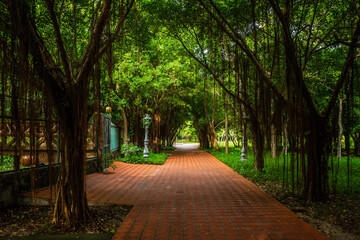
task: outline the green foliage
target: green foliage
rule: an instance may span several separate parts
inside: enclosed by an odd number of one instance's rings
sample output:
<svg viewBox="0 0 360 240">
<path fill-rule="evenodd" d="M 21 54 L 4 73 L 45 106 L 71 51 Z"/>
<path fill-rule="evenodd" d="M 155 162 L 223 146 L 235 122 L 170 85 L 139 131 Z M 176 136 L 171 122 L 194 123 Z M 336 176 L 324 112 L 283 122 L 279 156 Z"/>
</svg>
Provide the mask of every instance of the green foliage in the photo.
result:
<svg viewBox="0 0 360 240">
<path fill-rule="evenodd" d="M 143 164 L 147 164 L 160 165 L 164 164 L 166 160 L 170 155 L 171 154 L 165 153 L 160 153 L 156 154 L 151 152 L 149 154 L 149 158 L 146 160 L 144 160 Z"/>
<path fill-rule="evenodd" d="M 143 148 L 141 148 L 131 143 L 128 144 L 123 144 L 121 150 L 122 148 L 122 153 L 124 154 L 124 158 L 121 158 L 117 160 L 119 161 L 137 164 L 147 164 L 160 165 L 164 164 L 164 163 L 170 154 L 164 153 L 154 154 L 156 153 L 149 152 L 149 158 L 145 159 L 143 157 Z"/>
<path fill-rule="evenodd" d="M 348 184 L 348 176 L 347 161 L 348 161 L 347 157 L 342 157 L 340 161 L 336 158 L 330 159 L 329 167 L 330 166 L 334 165 L 334 172 L 330 168 L 329 175 L 329 185 L 331 191 L 335 191 L 342 194 L 347 193 L 355 193 L 360 194 L 360 158 L 356 157 L 350 156 L 350 172 L 349 187 Z M 334 161 L 332 165 L 331 161 Z"/>
<path fill-rule="evenodd" d="M 176 149 L 175 147 L 171 146 L 164 146 L 163 145 L 162 150 L 167 151 L 172 151 Z"/>
<path fill-rule="evenodd" d="M 179 136 L 182 138 L 186 140 L 186 142 L 190 142 L 197 141 L 196 129 L 195 129 L 193 121 L 186 121 L 183 128 L 180 131 Z"/>
<path fill-rule="evenodd" d="M 218 159 L 238 173 L 252 181 L 263 183 L 268 182 L 282 185 L 284 183 L 284 190 L 291 192 L 292 190 L 299 194 L 301 193 L 301 189 L 297 189 L 296 186 L 292 186 L 291 181 L 291 171 L 288 167 L 290 164 L 290 157 L 284 159 L 283 155 L 275 159 L 271 157 L 270 153 L 267 153 L 265 157 L 265 166 L 263 174 L 254 169 L 254 155 L 250 152 L 247 157 L 248 162 L 240 162 L 241 149 L 237 148 L 231 148 L 228 155 L 225 154 L 225 149 L 221 147 L 219 151 L 213 150 L 206 150 Z M 349 188 L 347 184 L 347 158 L 343 157 L 340 162 L 335 161 L 335 165 L 337 165 L 337 174 L 332 173 L 332 171 L 329 171 L 329 182 L 330 190 L 335 191 L 341 194 L 350 193 L 360 193 L 360 185 L 358 184 L 360 181 L 360 158 L 351 157 L 351 175 Z M 284 165 L 284 161 L 286 165 L 285 170 L 285 174 L 283 173 Z M 295 174 L 294 182 L 296 183 L 297 179 Z M 334 181 L 337 185 L 333 185 Z"/>
<path fill-rule="evenodd" d="M 142 156 L 134 157 L 130 159 L 125 157 L 123 158 L 118 159 L 118 161 L 136 164 L 147 164 L 156 165 L 160 165 L 164 164 L 166 160 L 170 155 L 171 154 L 165 153 L 160 153 L 156 154 L 151 152 L 149 152 L 149 158 L 145 159 Z"/>
<path fill-rule="evenodd" d="M 107 153 L 108 154 L 104 154 L 103 157 L 104 161 L 107 162 L 107 163 L 114 171 L 117 168 L 114 162 L 115 162 L 115 159 L 111 157 L 111 154 Z M 105 168 L 105 173 L 107 174 L 108 172 Z"/>
<path fill-rule="evenodd" d="M 14 158 L 11 156 L 6 155 L 2 155 L 0 159 L 0 171 L 11 170 L 13 170 L 14 164 Z"/>
<path fill-rule="evenodd" d="M 219 151 L 213 150 L 207 150 L 211 154 L 238 173 L 247 178 L 254 181 L 274 181 L 278 180 L 279 175 L 273 172 L 268 169 L 263 172 L 265 173 L 260 173 L 258 170 L 254 169 L 254 156 L 252 152 L 249 152 L 246 162 L 240 162 L 241 156 L 241 148 L 231 148 L 228 155 L 225 154 L 225 148 L 220 148 Z"/>
<path fill-rule="evenodd" d="M 131 163 L 136 163 L 139 161 L 141 161 L 143 149 L 137 146 L 132 143 L 128 143 L 130 144 L 123 144 L 121 147 L 121 153 L 124 154 L 124 158 L 126 162 Z"/>
</svg>

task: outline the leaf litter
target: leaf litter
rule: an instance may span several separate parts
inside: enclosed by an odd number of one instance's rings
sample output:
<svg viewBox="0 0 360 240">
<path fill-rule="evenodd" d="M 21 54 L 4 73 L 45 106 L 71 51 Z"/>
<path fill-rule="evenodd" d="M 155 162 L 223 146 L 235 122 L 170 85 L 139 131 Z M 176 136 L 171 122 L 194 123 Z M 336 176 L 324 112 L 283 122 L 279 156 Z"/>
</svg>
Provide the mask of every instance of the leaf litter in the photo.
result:
<svg viewBox="0 0 360 240">
<path fill-rule="evenodd" d="M 62 224 L 55 224 L 51 222 L 52 218 L 52 213 L 49 206 L 21 206 L 14 208 L 10 208 L 0 212 L 0 237 L 13 237 L 34 236 L 58 234 L 88 234 L 105 233 L 97 226 L 99 225 L 108 232 L 115 233 L 116 230 L 124 220 L 127 214 L 128 214 L 132 207 L 121 205 L 113 205 L 98 204 L 89 207 L 92 215 L 97 222 L 97 223 L 90 220 L 86 227 L 82 225 L 77 229 L 71 229 Z"/>
</svg>

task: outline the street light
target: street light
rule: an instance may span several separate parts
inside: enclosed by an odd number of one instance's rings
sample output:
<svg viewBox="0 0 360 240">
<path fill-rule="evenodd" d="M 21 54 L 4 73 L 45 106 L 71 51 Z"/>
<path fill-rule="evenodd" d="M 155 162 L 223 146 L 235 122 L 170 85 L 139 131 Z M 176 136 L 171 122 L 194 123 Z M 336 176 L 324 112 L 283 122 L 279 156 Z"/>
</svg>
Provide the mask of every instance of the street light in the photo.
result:
<svg viewBox="0 0 360 240">
<path fill-rule="evenodd" d="M 245 115 L 247 114 L 244 114 L 243 117 L 244 130 L 242 142 L 241 159 L 242 162 L 246 162 L 247 160 L 246 156 L 247 154 L 247 134 L 246 136 L 247 128 L 246 119 L 249 118 Z"/>
<path fill-rule="evenodd" d="M 152 119 L 151 118 L 148 113 L 147 115 L 146 113 L 146 116 L 142 119 L 143 121 L 143 125 L 145 129 L 145 133 L 144 148 L 143 155 L 144 159 L 148 158 L 149 157 L 148 142 L 149 141 L 148 136 L 148 130 Z"/>
</svg>

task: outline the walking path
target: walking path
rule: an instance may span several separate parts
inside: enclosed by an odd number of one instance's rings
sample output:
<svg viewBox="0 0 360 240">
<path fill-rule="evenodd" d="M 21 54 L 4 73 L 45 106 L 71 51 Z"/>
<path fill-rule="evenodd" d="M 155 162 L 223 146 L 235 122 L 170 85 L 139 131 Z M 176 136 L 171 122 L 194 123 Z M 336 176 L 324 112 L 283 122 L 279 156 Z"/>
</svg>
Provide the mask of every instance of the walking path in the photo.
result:
<svg viewBox="0 0 360 240">
<path fill-rule="evenodd" d="M 115 234 L 112 240 L 129 239 L 182 239 L 186 240 L 197 239 L 208 239 L 219 240 L 223 239 L 286 240 L 292 240 L 329 239 L 300 219 L 293 213 L 270 196 L 206 152 L 196 149 L 197 145 L 180 145 L 163 166 L 138 165 L 118 163 L 118 168 L 110 174 L 92 174 L 88 176 L 87 183 L 88 198 L 90 202 L 135 205 Z M 49 197 L 48 189 L 38 192 L 39 197 Z"/>
</svg>

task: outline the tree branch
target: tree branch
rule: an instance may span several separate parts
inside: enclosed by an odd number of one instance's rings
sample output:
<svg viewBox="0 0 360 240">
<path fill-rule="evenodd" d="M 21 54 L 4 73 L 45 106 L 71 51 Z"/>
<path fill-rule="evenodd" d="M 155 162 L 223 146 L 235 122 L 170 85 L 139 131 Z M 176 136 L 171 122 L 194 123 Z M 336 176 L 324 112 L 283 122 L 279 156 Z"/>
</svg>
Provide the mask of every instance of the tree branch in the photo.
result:
<svg viewBox="0 0 360 240">
<path fill-rule="evenodd" d="M 136 0 L 131 0 L 125 12 L 121 18 L 119 22 L 116 27 L 114 32 L 109 39 L 107 39 L 105 44 L 102 48 L 95 56 L 95 60 L 97 60 L 105 53 L 107 49 L 118 36 L 123 28 L 124 22 L 130 12 L 131 9 L 135 1 Z"/>
<path fill-rule="evenodd" d="M 58 49 L 59 49 L 61 59 L 65 74 L 66 78 L 71 85 L 72 78 L 72 74 L 70 70 L 70 67 L 68 57 L 66 52 L 64 46 L 60 31 L 60 28 L 57 21 L 54 11 L 53 5 L 53 1 L 47 0 L 45 0 L 48 11 L 49 12 L 53 27 L 56 39 Z"/>
<path fill-rule="evenodd" d="M 63 91 L 66 87 L 67 81 L 65 76 L 63 72 L 57 66 L 51 55 L 47 49 L 43 40 L 38 32 L 34 20 L 30 17 L 29 6 L 23 1 L 15 0 L 5 2 L 11 14 L 11 18 L 16 29 L 15 33 L 16 33 L 18 38 L 22 38 L 26 35 L 22 33 L 24 32 L 28 34 L 30 39 L 29 49 L 32 56 L 32 60 L 34 64 L 36 70 L 40 78 L 44 79 L 47 84 L 52 86 L 52 88 L 59 88 Z"/>
<path fill-rule="evenodd" d="M 220 80 L 217 76 L 210 68 L 207 64 L 203 62 L 197 57 L 196 57 L 194 53 L 188 49 L 183 40 L 178 36 L 174 37 L 177 39 L 178 39 L 181 44 L 191 57 L 207 70 L 212 76 L 217 83 L 223 88 L 226 93 L 244 106 L 250 114 L 256 114 L 254 110 L 248 101 L 245 101 L 238 96 L 236 95 L 225 86 L 224 82 Z"/>
<path fill-rule="evenodd" d="M 278 97 L 282 102 L 286 103 L 287 101 L 279 90 L 270 79 L 270 74 L 266 71 L 264 67 L 251 49 L 247 45 L 245 40 L 232 26 L 225 18 L 219 9 L 216 5 L 212 0 L 208 0 L 213 7 L 217 13 L 219 17 L 217 17 L 213 11 L 211 11 L 209 7 L 205 4 L 203 0 L 198 0 L 204 8 L 217 23 L 220 28 L 240 47 L 247 55 L 251 60 L 267 84 L 270 88 Z"/>
<path fill-rule="evenodd" d="M 354 33 L 352 37 L 351 46 L 350 44 L 348 52 L 347 54 L 346 61 L 344 65 L 341 73 L 332 96 L 327 106 L 323 112 L 321 114 L 322 117 L 327 118 L 330 116 L 331 111 L 333 108 L 336 102 L 341 89 L 344 82 L 345 82 L 348 71 L 350 66 L 354 60 L 355 58 L 355 49 L 360 37 L 360 19 L 358 19 Z"/>
<path fill-rule="evenodd" d="M 94 28 L 94 30 L 91 35 L 89 44 L 88 44 L 86 49 L 82 57 L 78 73 L 77 73 L 75 82 L 77 83 L 82 80 L 89 70 L 89 68 L 92 64 L 90 63 L 96 62 L 95 56 L 97 49 L 98 51 L 99 44 L 102 34 L 103 31 L 108 18 L 109 18 L 109 14 L 111 7 L 111 0 L 105 0 L 99 17 Z"/>
</svg>

